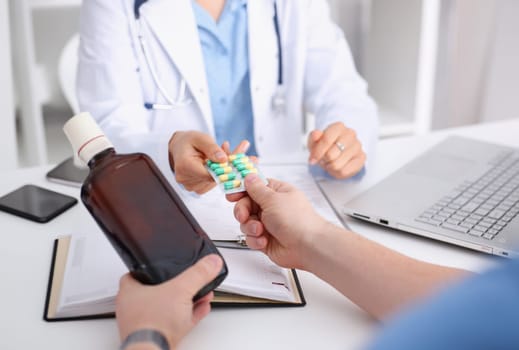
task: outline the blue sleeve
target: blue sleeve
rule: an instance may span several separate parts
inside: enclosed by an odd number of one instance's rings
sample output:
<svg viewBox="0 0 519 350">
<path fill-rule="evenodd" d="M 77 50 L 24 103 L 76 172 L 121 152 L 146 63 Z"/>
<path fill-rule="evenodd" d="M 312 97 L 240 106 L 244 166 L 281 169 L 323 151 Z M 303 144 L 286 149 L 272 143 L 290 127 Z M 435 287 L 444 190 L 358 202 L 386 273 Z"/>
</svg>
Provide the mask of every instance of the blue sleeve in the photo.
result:
<svg viewBox="0 0 519 350">
<path fill-rule="evenodd" d="M 398 316 L 383 329 L 381 335 L 370 348 L 374 350 L 401 349 L 445 349 L 519 349 L 519 260 L 511 260 L 496 269 L 477 276 L 472 277 L 446 290 L 426 304 Z"/>
</svg>

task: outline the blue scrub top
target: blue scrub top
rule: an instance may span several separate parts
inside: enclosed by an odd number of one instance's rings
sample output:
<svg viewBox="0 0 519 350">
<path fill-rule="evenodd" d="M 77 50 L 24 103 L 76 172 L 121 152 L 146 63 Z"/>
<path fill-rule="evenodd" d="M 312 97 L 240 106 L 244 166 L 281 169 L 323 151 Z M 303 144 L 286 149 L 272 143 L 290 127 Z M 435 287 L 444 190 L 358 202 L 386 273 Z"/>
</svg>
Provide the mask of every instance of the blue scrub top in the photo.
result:
<svg viewBox="0 0 519 350">
<path fill-rule="evenodd" d="M 498 268 L 480 275 L 472 277 L 444 291 L 429 302 L 413 310 L 406 312 L 390 322 L 370 349 L 374 350 L 405 349 L 436 350 L 457 349 L 495 349 L 506 350 L 519 349 L 519 260 L 512 260 L 506 262 Z"/>
<path fill-rule="evenodd" d="M 252 105 L 250 90 L 250 82 L 248 48 L 248 31 L 247 0 L 227 0 L 218 22 L 214 20 L 208 12 L 194 1 L 192 3 L 201 44 L 210 95 L 211 106 L 213 115 L 216 138 L 217 143 L 221 145 L 225 141 L 229 141 L 232 149 L 245 139 L 250 142 L 250 147 L 247 153 L 251 155 L 257 155 L 254 138 L 254 129 Z"/>
</svg>

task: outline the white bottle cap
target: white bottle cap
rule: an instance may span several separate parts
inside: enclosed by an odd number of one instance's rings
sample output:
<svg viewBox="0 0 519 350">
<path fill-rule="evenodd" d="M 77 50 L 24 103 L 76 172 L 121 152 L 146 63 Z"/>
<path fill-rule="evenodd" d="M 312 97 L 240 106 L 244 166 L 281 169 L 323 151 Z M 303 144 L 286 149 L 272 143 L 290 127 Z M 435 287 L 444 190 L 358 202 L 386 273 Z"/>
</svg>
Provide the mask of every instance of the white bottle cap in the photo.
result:
<svg viewBox="0 0 519 350">
<path fill-rule="evenodd" d="M 68 120 L 64 125 L 63 130 L 67 137 L 72 147 L 75 156 L 76 156 L 86 165 L 97 154 L 109 148 L 113 148 L 112 143 L 107 138 L 96 122 L 90 114 L 86 112 L 77 115 Z"/>
</svg>

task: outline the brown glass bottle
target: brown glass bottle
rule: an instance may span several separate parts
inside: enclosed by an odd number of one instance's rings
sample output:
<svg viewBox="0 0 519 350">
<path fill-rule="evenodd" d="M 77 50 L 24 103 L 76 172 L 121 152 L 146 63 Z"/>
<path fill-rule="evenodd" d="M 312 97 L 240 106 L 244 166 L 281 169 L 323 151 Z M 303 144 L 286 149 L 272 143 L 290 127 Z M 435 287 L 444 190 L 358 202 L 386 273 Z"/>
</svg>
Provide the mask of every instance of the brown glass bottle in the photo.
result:
<svg viewBox="0 0 519 350">
<path fill-rule="evenodd" d="M 204 256 L 212 253 L 219 254 L 217 249 L 155 164 L 147 155 L 140 153 L 119 155 L 115 152 L 113 147 L 105 147 L 88 161 L 90 172 L 81 189 L 81 199 L 135 278 L 144 283 L 155 284 L 171 279 Z M 228 274 L 225 263 L 220 273 L 213 281 L 200 290 L 195 299 L 199 298 L 218 286 Z"/>
</svg>

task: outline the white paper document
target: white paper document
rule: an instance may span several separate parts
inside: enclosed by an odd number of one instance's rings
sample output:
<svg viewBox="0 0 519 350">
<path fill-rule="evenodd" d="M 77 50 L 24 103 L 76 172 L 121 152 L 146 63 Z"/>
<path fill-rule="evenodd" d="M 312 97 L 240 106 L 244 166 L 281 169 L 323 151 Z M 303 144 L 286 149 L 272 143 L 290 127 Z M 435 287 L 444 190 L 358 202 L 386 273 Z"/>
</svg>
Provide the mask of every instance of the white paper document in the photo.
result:
<svg viewBox="0 0 519 350">
<path fill-rule="evenodd" d="M 76 315 L 109 313 L 114 310 L 115 296 L 118 291 L 120 277 L 128 271 L 120 258 L 101 232 L 93 232 L 89 236 L 79 235 L 72 236 L 68 253 L 63 281 L 57 309 L 60 317 L 71 317 Z M 219 291 L 284 302 L 296 302 L 294 285 L 289 276 L 290 271 L 276 265 L 263 253 L 246 249 L 228 249 L 224 248 L 219 250 L 226 262 L 229 273 L 227 277 L 216 290 Z"/>
<path fill-rule="evenodd" d="M 219 251 L 223 256 L 229 267 L 229 271 L 228 275 L 224 281 L 217 289 L 219 291 L 281 301 L 295 302 L 295 294 L 289 278 L 289 270 L 281 268 L 273 263 L 266 255 L 261 252 L 243 249 L 238 249 L 220 248 Z"/>
<path fill-rule="evenodd" d="M 114 305 L 114 298 L 118 290 L 120 277 L 128 271 L 122 261 L 99 228 L 92 225 L 83 227 L 71 239 L 66 260 L 58 307 L 60 317 L 79 315 L 86 313 L 97 314 L 113 311 Z M 279 267 L 261 252 L 244 249 L 224 249 L 219 249 L 225 260 L 229 269 L 229 274 L 217 290 L 283 302 L 297 302 L 295 299 L 298 294 L 290 270 Z M 177 191 L 201 226 L 212 239 L 231 240 L 241 235 L 239 224 L 235 219 L 233 213 L 234 204 L 227 201 L 223 192 L 217 189 L 201 196 L 193 196 L 184 191 Z M 338 225 L 342 225 L 332 208 L 309 172 L 306 164 L 288 165 L 277 165 L 259 164 L 260 169 L 267 178 L 274 178 L 290 183 L 302 191 L 320 214 L 329 221 Z"/>
<path fill-rule="evenodd" d="M 234 217 L 233 210 L 234 204 L 227 201 L 223 192 L 220 189 L 216 188 L 211 191 L 201 196 L 193 196 L 185 193 L 181 193 L 182 198 L 191 212 L 210 238 L 217 240 L 230 240 L 234 239 L 241 234 L 239 224 Z M 296 187 L 304 193 L 318 213 L 327 220 L 337 225 L 342 226 L 341 222 L 336 215 L 334 211 L 321 191 L 310 173 L 306 164 L 277 165 L 261 164 L 261 162 L 258 166 L 261 172 L 268 178 L 272 178 L 287 182 Z"/>
</svg>

